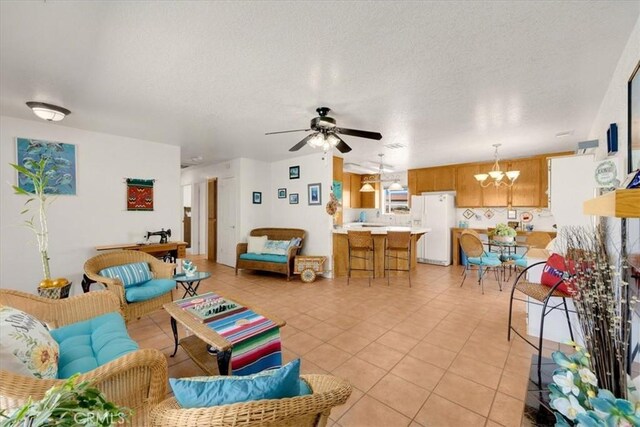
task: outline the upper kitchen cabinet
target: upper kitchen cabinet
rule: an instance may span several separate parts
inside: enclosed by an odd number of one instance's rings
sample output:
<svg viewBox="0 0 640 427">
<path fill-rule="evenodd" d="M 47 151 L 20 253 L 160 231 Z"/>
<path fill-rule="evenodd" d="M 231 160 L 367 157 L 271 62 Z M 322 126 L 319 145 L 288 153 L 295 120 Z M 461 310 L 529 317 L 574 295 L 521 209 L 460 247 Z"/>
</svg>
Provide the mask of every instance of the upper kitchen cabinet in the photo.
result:
<svg viewBox="0 0 640 427">
<path fill-rule="evenodd" d="M 364 176 L 359 176 L 361 180 L 358 187 L 358 191 L 360 195 L 361 203 L 360 208 L 376 209 L 379 208 L 380 183 L 376 183 L 372 184 L 376 190 L 373 192 L 359 192 L 359 190 L 363 184 Z M 376 180 L 378 177 L 376 174 Z"/>
<path fill-rule="evenodd" d="M 456 167 L 456 176 L 455 180 L 456 184 L 456 203 L 457 207 L 479 207 L 483 206 L 483 192 L 481 187 L 478 182 L 474 177 L 474 175 L 480 173 L 481 169 L 479 164 L 463 164 Z"/>
<path fill-rule="evenodd" d="M 495 185 L 491 184 L 483 188 L 473 176 L 470 178 L 475 182 L 475 186 L 481 189 L 482 197 L 480 206 L 491 207 L 507 207 L 509 200 L 509 187 L 502 185 L 496 187 Z M 478 165 L 480 173 L 487 173 L 493 168 L 493 162 L 491 163 L 483 163 Z M 490 178 L 486 180 L 493 182 Z"/>
<path fill-rule="evenodd" d="M 351 177 L 352 173 L 344 172 L 342 178 L 342 183 L 343 187 L 342 189 L 343 195 L 342 204 L 343 208 L 351 208 Z"/>
<path fill-rule="evenodd" d="M 513 160 L 509 162 L 509 170 L 517 170 L 521 172 L 511 189 L 511 206 L 516 207 L 535 207 L 540 206 L 543 198 L 541 194 L 545 192 L 542 186 L 542 175 L 546 175 L 546 170 L 542 171 L 543 163 L 540 158 L 531 158 L 527 159 Z M 544 194 L 544 199 L 546 202 L 546 194 Z"/>
<path fill-rule="evenodd" d="M 410 194 L 414 195 L 418 195 L 424 192 L 445 191 L 455 191 L 455 185 L 456 165 L 444 166 L 428 168 L 416 169 L 408 171 L 408 185 Z"/>
<path fill-rule="evenodd" d="M 360 190 L 361 186 L 362 186 L 361 181 L 361 175 L 355 174 L 350 174 L 351 190 L 351 208 L 357 209 L 362 207 L 362 202 Z"/>
</svg>

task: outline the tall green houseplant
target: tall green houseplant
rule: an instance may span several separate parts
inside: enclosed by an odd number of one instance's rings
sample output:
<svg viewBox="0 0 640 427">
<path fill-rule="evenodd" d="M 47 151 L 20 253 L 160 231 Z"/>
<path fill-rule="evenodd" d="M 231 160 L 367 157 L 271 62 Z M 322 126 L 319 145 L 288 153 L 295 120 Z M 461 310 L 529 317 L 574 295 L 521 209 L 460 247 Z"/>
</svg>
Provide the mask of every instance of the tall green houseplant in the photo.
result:
<svg viewBox="0 0 640 427">
<path fill-rule="evenodd" d="M 51 279 L 49 264 L 48 247 L 48 231 L 46 209 L 53 199 L 47 197 L 45 190 L 48 184 L 50 175 L 55 172 L 55 164 L 47 169 L 47 159 L 42 157 L 39 161 L 31 160 L 26 160 L 23 165 L 11 164 L 12 167 L 32 181 L 34 189 L 32 193 L 15 185 L 11 186 L 14 190 L 15 194 L 29 196 L 25 203 L 21 214 L 28 216 L 22 224 L 33 232 L 37 241 L 40 254 L 44 277 L 44 279 Z"/>
</svg>

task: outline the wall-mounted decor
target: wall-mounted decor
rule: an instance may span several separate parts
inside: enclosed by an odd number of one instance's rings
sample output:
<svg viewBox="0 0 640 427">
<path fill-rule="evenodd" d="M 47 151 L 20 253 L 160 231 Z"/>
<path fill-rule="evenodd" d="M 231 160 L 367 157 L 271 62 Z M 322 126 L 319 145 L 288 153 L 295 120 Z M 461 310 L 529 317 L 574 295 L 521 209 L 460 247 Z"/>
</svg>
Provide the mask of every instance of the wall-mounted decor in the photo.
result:
<svg viewBox="0 0 640 427">
<path fill-rule="evenodd" d="M 46 161 L 45 170 L 47 171 L 48 179 L 47 185 L 44 189 L 44 194 L 69 195 L 76 195 L 76 148 L 74 144 L 70 144 L 17 137 L 16 142 L 17 164 L 25 167 L 29 169 L 32 162 Z M 17 186 L 29 192 L 33 192 L 33 184 L 31 180 L 23 174 L 18 173 Z"/>
<path fill-rule="evenodd" d="M 262 193 L 260 192 L 253 192 L 252 197 L 253 204 L 261 204 L 262 202 Z"/>
<path fill-rule="evenodd" d="M 611 154 L 618 152 L 618 131 L 617 124 L 612 123 L 607 131 L 607 141 L 608 153 Z"/>
<path fill-rule="evenodd" d="M 617 179 L 618 173 L 618 163 L 616 157 L 612 157 L 600 162 L 596 166 L 594 173 L 594 177 L 596 182 L 596 187 L 601 188 L 614 188 L 619 186 L 621 182 Z"/>
<path fill-rule="evenodd" d="M 484 214 L 484 216 L 488 219 L 494 218 L 495 214 L 491 209 L 487 209 Z"/>
<path fill-rule="evenodd" d="M 333 180 L 332 192 L 333 194 L 338 201 L 341 202 L 343 197 L 343 188 L 342 181 Z"/>
<path fill-rule="evenodd" d="M 474 215 L 474 212 L 472 210 L 468 209 L 467 209 L 463 212 L 463 216 L 467 219 L 471 219 Z"/>
<path fill-rule="evenodd" d="M 508 220 L 507 225 L 515 230 L 517 230 L 521 228 L 520 226 L 520 222 L 518 221 L 509 221 Z"/>
<path fill-rule="evenodd" d="M 154 205 L 153 188 L 155 180 L 151 179 L 135 179 L 131 178 L 126 179 L 127 189 L 127 211 L 154 211 Z"/>
<path fill-rule="evenodd" d="M 289 196 L 289 203 L 292 204 L 298 204 L 299 202 L 299 194 L 297 193 L 291 193 Z"/>
<path fill-rule="evenodd" d="M 512 220 L 516 220 L 517 218 L 517 210 L 512 209 L 508 209 L 507 212 L 507 219 Z"/>
<path fill-rule="evenodd" d="M 321 183 L 315 183 L 311 184 L 308 184 L 308 204 L 311 205 L 321 205 Z"/>
<path fill-rule="evenodd" d="M 290 167 L 289 168 L 289 178 L 292 179 L 299 179 L 300 177 L 300 166 L 292 166 Z"/>
<path fill-rule="evenodd" d="M 533 214 L 530 212 L 522 212 L 521 215 L 521 219 L 523 223 L 527 223 L 532 221 L 533 217 Z"/>
<path fill-rule="evenodd" d="M 287 197 L 287 189 L 285 188 L 279 188 L 278 191 L 278 198 L 281 199 L 286 199 Z"/>
<path fill-rule="evenodd" d="M 640 71 L 640 61 L 636 66 L 629 80 L 628 87 L 628 172 L 635 170 L 640 169 Z"/>
</svg>

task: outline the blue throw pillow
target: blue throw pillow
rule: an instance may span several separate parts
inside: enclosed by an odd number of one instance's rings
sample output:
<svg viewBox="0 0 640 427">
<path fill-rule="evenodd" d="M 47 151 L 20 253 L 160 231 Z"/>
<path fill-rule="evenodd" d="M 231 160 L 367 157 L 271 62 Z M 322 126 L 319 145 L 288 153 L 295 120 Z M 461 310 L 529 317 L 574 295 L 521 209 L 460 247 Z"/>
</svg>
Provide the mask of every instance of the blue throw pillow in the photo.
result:
<svg viewBox="0 0 640 427">
<path fill-rule="evenodd" d="M 139 262 L 137 263 L 133 263 L 110 267 L 104 269 L 99 272 L 99 275 L 110 278 L 119 278 L 125 287 L 142 283 L 154 278 L 149 268 L 149 265 L 145 262 Z"/>
<path fill-rule="evenodd" d="M 297 359 L 278 369 L 264 371 L 257 374 L 246 376 L 224 376 L 184 378 L 178 379 L 170 378 L 169 382 L 175 397 L 182 408 L 196 408 L 216 406 L 262 399 L 277 399 L 311 394 L 311 390 L 306 383 L 299 378 L 300 360 Z"/>
</svg>

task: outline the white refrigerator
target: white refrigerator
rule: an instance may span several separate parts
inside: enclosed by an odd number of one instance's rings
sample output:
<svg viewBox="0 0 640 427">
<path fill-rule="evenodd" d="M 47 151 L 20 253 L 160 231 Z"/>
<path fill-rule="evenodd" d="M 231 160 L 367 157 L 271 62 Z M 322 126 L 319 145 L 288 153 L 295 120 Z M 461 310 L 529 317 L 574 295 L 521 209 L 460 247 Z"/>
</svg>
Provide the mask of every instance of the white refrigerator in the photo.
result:
<svg viewBox="0 0 640 427">
<path fill-rule="evenodd" d="M 417 256 L 418 262 L 448 266 L 452 263 L 451 244 L 451 230 L 455 225 L 456 216 L 455 209 L 455 192 L 440 192 L 436 193 L 424 193 L 419 196 L 411 196 L 411 216 L 412 226 L 431 229 L 429 233 L 424 234 L 417 244 Z"/>
</svg>

